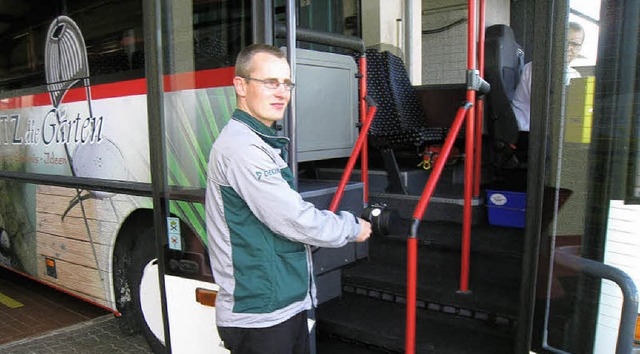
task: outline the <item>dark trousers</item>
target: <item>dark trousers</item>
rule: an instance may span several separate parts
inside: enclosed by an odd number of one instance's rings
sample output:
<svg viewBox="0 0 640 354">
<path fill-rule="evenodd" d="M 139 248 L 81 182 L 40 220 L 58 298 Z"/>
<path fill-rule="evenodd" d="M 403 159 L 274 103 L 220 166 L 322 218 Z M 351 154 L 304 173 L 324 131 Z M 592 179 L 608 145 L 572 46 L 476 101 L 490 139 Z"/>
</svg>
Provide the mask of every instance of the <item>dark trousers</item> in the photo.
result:
<svg viewBox="0 0 640 354">
<path fill-rule="evenodd" d="M 218 327 L 219 334 L 226 348 L 230 350 L 232 354 L 310 354 L 309 334 L 306 310 L 302 312 L 283 322 L 272 327 L 258 328 Z"/>
</svg>

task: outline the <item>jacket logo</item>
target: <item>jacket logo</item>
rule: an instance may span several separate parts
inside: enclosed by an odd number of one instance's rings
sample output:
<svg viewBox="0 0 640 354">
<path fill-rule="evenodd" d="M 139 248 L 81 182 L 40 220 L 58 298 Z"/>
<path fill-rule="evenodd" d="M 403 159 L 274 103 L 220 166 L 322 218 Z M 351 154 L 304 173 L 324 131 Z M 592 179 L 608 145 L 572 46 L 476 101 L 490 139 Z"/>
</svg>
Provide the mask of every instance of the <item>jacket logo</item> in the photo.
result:
<svg viewBox="0 0 640 354">
<path fill-rule="evenodd" d="M 270 176 L 280 174 L 280 170 L 276 168 L 274 169 L 269 170 L 257 171 L 255 173 L 257 181 L 258 180 L 262 180 L 260 179 L 266 178 Z"/>
</svg>

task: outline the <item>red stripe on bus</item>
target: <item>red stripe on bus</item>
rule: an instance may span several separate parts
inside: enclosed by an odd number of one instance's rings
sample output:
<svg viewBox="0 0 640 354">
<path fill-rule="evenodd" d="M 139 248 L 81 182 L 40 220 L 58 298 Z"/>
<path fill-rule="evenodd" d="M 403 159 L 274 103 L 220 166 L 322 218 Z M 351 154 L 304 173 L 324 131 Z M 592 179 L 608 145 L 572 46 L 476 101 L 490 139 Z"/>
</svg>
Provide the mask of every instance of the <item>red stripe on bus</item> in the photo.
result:
<svg viewBox="0 0 640 354">
<path fill-rule="evenodd" d="M 233 80 L 235 73 L 235 67 L 226 67 L 226 68 L 206 70 L 202 71 L 182 73 L 164 76 L 164 88 L 165 92 L 169 92 L 193 89 L 230 86 L 233 84 Z"/>
<path fill-rule="evenodd" d="M 170 92 L 193 89 L 198 89 L 231 86 L 233 80 L 235 67 L 225 67 L 227 68 L 214 69 L 168 75 L 164 76 L 164 92 Z M 91 99 L 101 99 L 139 95 L 146 94 L 147 90 L 146 85 L 146 78 L 96 85 L 91 85 Z M 51 97 L 48 92 L 39 94 L 0 99 L 0 110 L 52 105 Z M 83 87 L 77 87 L 67 91 L 62 101 L 64 103 L 83 101 L 87 100 L 86 89 Z"/>
</svg>

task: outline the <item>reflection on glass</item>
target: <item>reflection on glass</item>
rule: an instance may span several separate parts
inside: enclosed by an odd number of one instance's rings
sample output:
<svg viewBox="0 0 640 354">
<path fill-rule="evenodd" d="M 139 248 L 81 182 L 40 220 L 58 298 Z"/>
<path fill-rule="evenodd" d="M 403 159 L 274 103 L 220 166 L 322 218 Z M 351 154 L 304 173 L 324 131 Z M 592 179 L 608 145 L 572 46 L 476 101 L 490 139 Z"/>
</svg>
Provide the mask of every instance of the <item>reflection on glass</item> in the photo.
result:
<svg viewBox="0 0 640 354">
<path fill-rule="evenodd" d="M 579 352 L 614 353 L 617 344 L 623 293 L 615 283 L 560 265 L 556 258 L 560 252 L 596 261 L 619 269 L 628 274 L 636 284 L 640 284 L 640 265 L 636 260 L 640 250 L 640 208 L 630 197 L 638 169 L 632 151 L 638 144 L 638 136 L 633 127 L 638 127 L 637 103 L 628 92 L 634 90 L 634 72 L 624 71 L 637 65 L 634 58 L 624 58 L 615 53 L 617 46 L 629 47 L 629 42 L 603 43 L 609 50 L 598 52 L 599 40 L 619 35 L 615 32 L 600 36 L 601 26 L 608 31 L 618 31 L 604 24 L 613 21 L 625 21 L 614 14 L 615 7 L 610 3 L 600 16 L 600 1 L 571 0 L 565 41 L 566 61 L 570 66 L 565 72 L 565 88 L 559 91 L 557 102 L 559 106 L 553 109 L 557 118 L 551 122 L 549 151 L 551 172 L 546 184 L 552 186 L 545 193 L 543 214 L 552 211 L 552 222 L 543 230 L 541 268 L 546 283 L 544 287 L 546 300 L 544 343 L 554 352 Z M 578 23 L 583 30 L 582 36 L 576 32 L 570 22 Z M 637 36 L 628 36 L 631 41 L 637 41 Z M 625 60 L 632 60 L 627 66 Z"/>
</svg>

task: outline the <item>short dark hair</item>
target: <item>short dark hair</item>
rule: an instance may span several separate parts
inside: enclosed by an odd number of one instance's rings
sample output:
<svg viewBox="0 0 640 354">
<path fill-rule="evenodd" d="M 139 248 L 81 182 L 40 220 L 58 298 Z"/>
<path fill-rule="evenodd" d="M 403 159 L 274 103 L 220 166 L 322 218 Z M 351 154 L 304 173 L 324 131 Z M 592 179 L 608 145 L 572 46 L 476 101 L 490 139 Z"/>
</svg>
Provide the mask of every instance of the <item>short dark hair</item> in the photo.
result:
<svg viewBox="0 0 640 354">
<path fill-rule="evenodd" d="M 278 48 L 270 45 L 258 43 L 250 45 L 241 50 L 237 57 L 235 65 L 235 75 L 241 77 L 247 77 L 250 75 L 251 67 L 251 61 L 254 56 L 259 53 L 264 53 L 269 54 L 281 59 L 286 59 L 285 53 Z"/>
<path fill-rule="evenodd" d="M 569 22 L 569 29 L 573 31 L 580 32 L 584 37 L 584 29 L 582 25 L 577 22 Z"/>
</svg>

